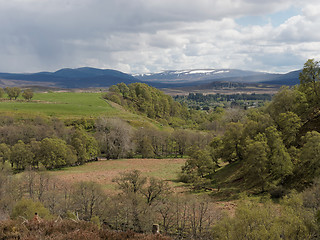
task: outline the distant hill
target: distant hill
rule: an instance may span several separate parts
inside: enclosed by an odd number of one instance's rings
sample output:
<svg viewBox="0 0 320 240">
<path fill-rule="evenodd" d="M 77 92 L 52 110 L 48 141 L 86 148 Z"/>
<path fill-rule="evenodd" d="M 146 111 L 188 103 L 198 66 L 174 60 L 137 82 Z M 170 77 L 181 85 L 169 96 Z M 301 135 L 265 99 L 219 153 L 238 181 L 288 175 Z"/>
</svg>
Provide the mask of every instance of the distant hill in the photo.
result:
<svg viewBox="0 0 320 240">
<path fill-rule="evenodd" d="M 276 85 L 295 85 L 299 83 L 299 74 L 301 70 L 297 71 L 290 72 L 285 74 L 278 74 L 259 72 L 238 70 L 236 69 L 195 69 L 193 70 L 188 70 L 166 71 L 158 73 L 150 74 L 145 74 L 135 75 L 135 77 L 144 82 L 149 82 L 153 86 L 157 87 L 161 87 L 165 85 L 164 87 L 183 87 L 205 85 L 215 82 L 223 82 L 246 83 L 260 83 Z"/>
<path fill-rule="evenodd" d="M 107 69 L 99 69 L 93 68 L 86 67 L 82 68 L 72 69 L 67 68 L 59 70 L 55 72 L 43 72 L 27 74 L 22 74 L 0 73 L 0 83 L 4 84 L 6 83 L 10 85 L 30 85 L 45 85 L 53 87 L 70 88 L 77 88 L 100 87 L 108 87 L 117 83 L 122 82 L 129 84 L 135 82 L 139 82 L 139 80 L 128 74 L 123 73 L 119 71 Z M 10 83 L 6 82 L 6 80 L 10 80 Z"/>
<path fill-rule="evenodd" d="M 296 70 L 298 71 L 293 71 L 286 74 L 282 74 L 278 77 L 273 80 L 269 81 L 263 81 L 260 83 L 264 83 L 276 85 L 283 85 L 292 86 L 296 85 L 300 83 L 299 76 L 302 70 Z"/>
<path fill-rule="evenodd" d="M 142 81 L 152 82 L 165 83 L 170 84 L 168 83 L 179 84 L 187 84 L 196 82 L 200 82 L 204 83 L 219 79 L 220 80 L 226 78 L 231 78 L 236 77 L 238 78 L 259 75 L 268 75 L 268 73 L 264 73 L 258 72 L 248 71 L 233 69 L 194 69 L 190 70 L 179 70 L 165 71 L 158 73 L 143 74 L 133 75 L 138 79 Z"/>
<path fill-rule="evenodd" d="M 275 74 L 260 72 L 248 71 L 233 69 L 203 69 L 164 71 L 160 73 L 131 75 L 118 71 L 109 69 L 101 69 L 84 67 L 82 68 L 73 69 L 67 68 L 61 69 L 55 72 L 44 72 L 24 74 L 0 73 L 0 87 L 13 86 L 37 86 L 59 88 L 80 88 L 107 87 L 122 82 L 128 84 L 136 82 L 142 82 L 157 88 L 167 88 L 192 87 L 204 85 L 202 88 L 213 82 L 253 83 L 259 83 L 277 85 L 294 85 L 299 83 L 299 71 L 295 71 L 284 74 Z"/>
</svg>

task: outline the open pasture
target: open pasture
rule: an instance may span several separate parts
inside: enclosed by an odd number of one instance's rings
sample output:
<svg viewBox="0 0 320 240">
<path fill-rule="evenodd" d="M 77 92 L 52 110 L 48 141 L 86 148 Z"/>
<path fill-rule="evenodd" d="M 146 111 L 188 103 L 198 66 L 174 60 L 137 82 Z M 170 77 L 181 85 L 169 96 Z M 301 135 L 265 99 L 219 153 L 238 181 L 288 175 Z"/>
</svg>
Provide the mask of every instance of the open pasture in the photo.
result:
<svg viewBox="0 0 320 240">
<path fill-rule="evenodd" d="M 170 186 L 174 187 L 178 192 L 183 183 L 177 183 L 178 174 L 181 170 L 181 166 L 185 163 L 185 159 L 121 159 L 119 160 L 104 160 L 88 163 L 81 166 L 64 168 L 56 171 L 50 171 L 50 174 L 59 180 L 66 183 L 73 183 L 81 181 L 93 181 L 102 185 L 108 193 L 115 193 L 116 187 L 116 183 L 112 182 L 113 179 L 119 176 L 119 174 L 126 171 L 135 170 L 135 169 L 141 171 L 143 176 L 149 177 L 153 177 L 164 180 L 169 182 Z"/>
<path fill-rule="evenodd" d="M 48 93 L 35 93 L 33 99 L 29 102 L 21 99 L 15 100 L 9 100 L 3 99 L 0 103 L 0 112 L 5 113 L 11 113 L 13 112 L 17 114 L 40 115 L 53 116 L 61 118 L 78 118 L 85 117 L 87 118 L 100 116 L 101 115 L 115 114 L 119 111 L 107 102 L 101 98 L 101 93 L 73 92 L 50 92 Z"/>
</svg>

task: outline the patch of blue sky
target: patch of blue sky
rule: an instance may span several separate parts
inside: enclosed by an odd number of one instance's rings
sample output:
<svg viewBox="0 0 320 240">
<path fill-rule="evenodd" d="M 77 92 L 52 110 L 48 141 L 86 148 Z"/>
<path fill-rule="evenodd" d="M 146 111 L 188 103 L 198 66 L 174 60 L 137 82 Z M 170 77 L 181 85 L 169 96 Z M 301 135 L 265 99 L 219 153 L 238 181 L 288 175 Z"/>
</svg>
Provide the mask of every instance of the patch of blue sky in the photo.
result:
<svg viewBox="0 0 320 240">
<path fill-rule="evenodd" d="M 276 27 L 282 24 L 287 20 L 292 17 L 300 14 L 302 10 L 294 7 L 292 7 L 286 10 L 277 12 L 270 14 L 265 15 L 247 16 L 241 17 L 235 20 L 239 25 L 246 26 L 258 25 L 262 26 L 265 25 L 270 24 L 274 27 Z"/>
</svg>

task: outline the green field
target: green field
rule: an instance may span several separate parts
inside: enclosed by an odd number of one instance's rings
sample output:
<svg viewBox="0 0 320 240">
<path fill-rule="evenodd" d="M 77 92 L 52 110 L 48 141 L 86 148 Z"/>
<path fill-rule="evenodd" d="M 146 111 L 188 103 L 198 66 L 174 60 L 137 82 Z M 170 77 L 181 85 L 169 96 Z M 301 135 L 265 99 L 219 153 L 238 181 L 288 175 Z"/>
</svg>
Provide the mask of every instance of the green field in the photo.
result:
<svg viewBox="0 0 320 240">
<path fill-rule="evenodd" d="M 0 114 L 5 115 L 10 115 L 19 118 L 25 118 L 37 116 L 44 116 L 55 117 L 63 120 L 68 119 L 82 119 L 80 118 L 89 119 L 96 118 L 100 116 L 111 117 L 118 117 L 130 123 L 134 127 L 144 127 L 148 125 L 152 125 L 162 129 L 164 127 L 156 121 L 141 115 L 135 114 L 125 110 L 120 106 L 111 102 L 109 102 L 101 97 L 102 93 L 82 92 L 50 92 L 48 93 L 35 93 L 31 101 L 26 101 L 20 97 L 16 100 L 10 100 L 6 98 L 1 99 L 0 104 Z"/>
<path fill-rule="evenodd" d="M 119 111 L 114 108 L 107 102 L 101 98 L 101 93 L 84 93 L 62 92 L 52 92 L 50 93 L 35 93 L 33 99 L 29 102 L 18 99 L 17 101 L 13 100 L 9 101 L 5 100 L 0 102 L 0 111 L 3 113 L 7 113 L 28 114 L 52 116 L 64 118 L 74 117 L 72 118 L 83 117 L 95 117 L 100 115 L 115 114 Z"/>
</svg>

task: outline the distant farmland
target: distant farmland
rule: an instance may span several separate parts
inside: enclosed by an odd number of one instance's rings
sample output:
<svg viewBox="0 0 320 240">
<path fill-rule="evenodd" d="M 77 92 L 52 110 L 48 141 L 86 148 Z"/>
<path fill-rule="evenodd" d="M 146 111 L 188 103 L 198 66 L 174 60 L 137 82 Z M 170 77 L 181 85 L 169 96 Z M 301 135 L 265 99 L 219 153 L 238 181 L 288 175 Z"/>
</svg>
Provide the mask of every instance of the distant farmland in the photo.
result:
<svg viewBox="0 0 320 240">
<path fill-rule="evenodd" d="M 3 113 L 9 112 L 11 113 L 26 114 L 43 115 L 59 117 L 66 118 L 89 117 L 93 117 L 104 114 L 111 113 L 115 113 L 117 110 L 111 107 L 106 101 L 101 98 L 101 93 L 75 93 L 67 92 L 61 93 L 54 92 L 50 93 L 35 93 L 33 99 L 29 102 L 18 99 L 17 101 L 13 100 L 4 100 L 0 102 L 0 111 Z"/>
</svg>

